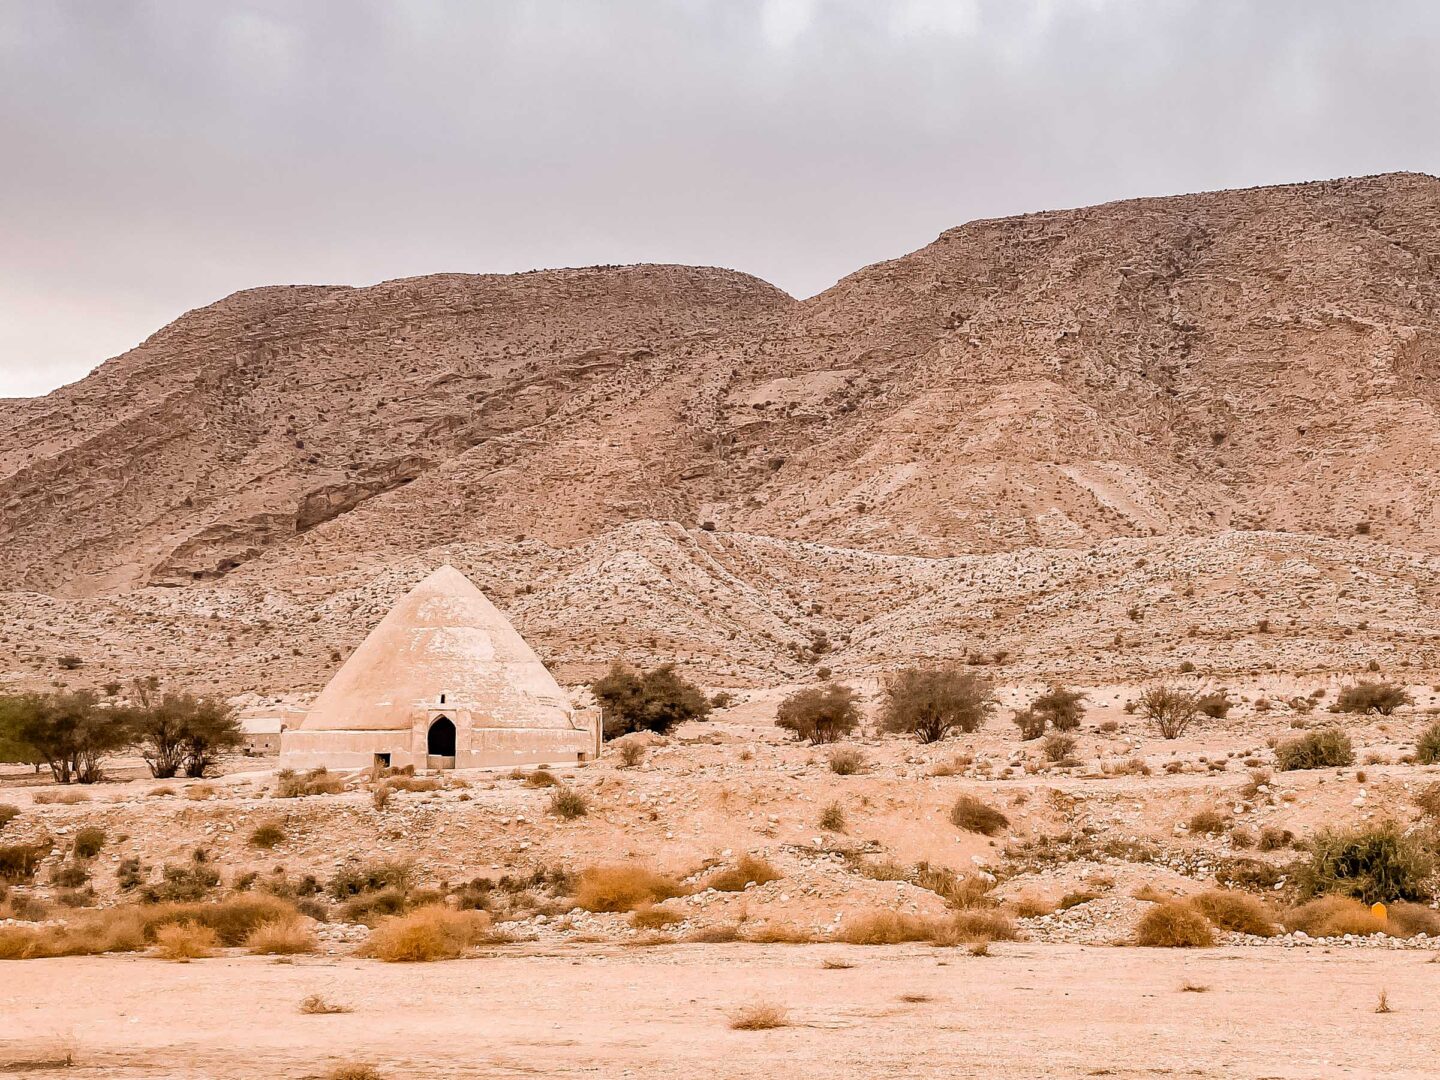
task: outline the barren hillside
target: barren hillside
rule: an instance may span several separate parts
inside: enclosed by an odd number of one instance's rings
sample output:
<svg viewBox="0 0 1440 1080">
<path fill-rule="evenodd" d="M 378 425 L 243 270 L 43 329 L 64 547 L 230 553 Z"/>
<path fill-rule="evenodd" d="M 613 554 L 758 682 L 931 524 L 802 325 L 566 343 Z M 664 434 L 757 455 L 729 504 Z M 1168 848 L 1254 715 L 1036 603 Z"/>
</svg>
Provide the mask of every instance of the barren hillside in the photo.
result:
<svg viewBox="0 0 1440 1080">
<path fill-rule="evenodd" d="M 230 690 L 313 691 L 397 593 L 443 557 L 465 568 L 572 679 L 615 656 L 680 657 L 716 682 L 795 678 L 821 663 L 858 674 L 911 655 L 1003 657 L 1020 677 L 1060 670 L 1138 676 L 1190 660 L 1216 671 L 1345 670 L 1366 661 L 1433 669 L 1440 623 L 1440 180 L 1396 175 L 1128 202 L 967 224 L 906 257 L 862 270 L 806 302 L 735 271 L 655 265 L 409 279 L 366 288 L 282 287 L 247 291 L 185 316 L 83 380 L 40 399 L 0 400 L 0 679 L 17 684 L 55 676 L 57 655 L 80 655 L 82 681 L 152 669 Z"/>
</svg>

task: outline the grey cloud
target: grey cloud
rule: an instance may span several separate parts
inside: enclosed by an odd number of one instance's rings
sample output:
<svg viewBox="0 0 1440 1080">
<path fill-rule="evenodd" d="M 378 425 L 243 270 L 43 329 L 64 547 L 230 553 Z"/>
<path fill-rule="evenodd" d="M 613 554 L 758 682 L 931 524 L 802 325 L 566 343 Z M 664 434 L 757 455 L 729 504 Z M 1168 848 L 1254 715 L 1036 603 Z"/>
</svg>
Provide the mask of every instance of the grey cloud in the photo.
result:
<svg viewBox="0 0 1440 1080">
<path fill-rule="evenodd" d="M 194 3 L 189 0 L 0 1 L 0 395 L 45 391 L 124 349 L 181 312 L 243 287 L 280 282 L 365 282 L 441 270 L 500 271 L 602 262 L 669 261 L 735 266 L 807 296 L 862 265 L 911 250 L 966 219 L 1131 197 L 1400 169 L 1440 171 L 1440 4 L 1402 3 L 937 0 L 534 0 L 530 2 L 275 0 Z"/>
</svg>

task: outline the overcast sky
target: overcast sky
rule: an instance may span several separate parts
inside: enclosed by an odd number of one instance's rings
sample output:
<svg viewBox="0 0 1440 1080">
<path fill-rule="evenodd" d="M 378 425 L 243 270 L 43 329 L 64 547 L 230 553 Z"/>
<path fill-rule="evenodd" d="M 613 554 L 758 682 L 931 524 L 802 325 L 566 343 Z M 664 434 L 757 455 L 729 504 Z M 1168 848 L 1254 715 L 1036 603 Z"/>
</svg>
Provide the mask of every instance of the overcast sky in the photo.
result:
<svg viewBox="0 0 1440 1080">
<path fill-rule="evenodd" d="M 280 283 L 364 283 L 439 271 L 501 272 L 555 266 L 658 261 L 734 266 L 806 297 L 863 265 L 910 251 L 964 220 L 1131 197 L 1397 170 L 1440 172 L 1440 2 L 1021 0 L 391 0 L 0 0 L 0 396 L 41 393 L 80 376 L 187 310 L 244 287 Z"/>
</svg>

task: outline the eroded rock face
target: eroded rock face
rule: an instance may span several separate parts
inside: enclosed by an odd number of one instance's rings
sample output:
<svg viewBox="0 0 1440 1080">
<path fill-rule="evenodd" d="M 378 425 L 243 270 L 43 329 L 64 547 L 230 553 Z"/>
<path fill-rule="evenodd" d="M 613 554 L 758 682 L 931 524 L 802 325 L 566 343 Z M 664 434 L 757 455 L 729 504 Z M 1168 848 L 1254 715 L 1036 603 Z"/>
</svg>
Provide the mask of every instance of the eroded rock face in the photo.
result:
<svg viewBox="0 0 1440 1080">
<path fill-rule="evenodd" d="M 1397 175 L 1129 202 L 966 224 L 907 257 L 869 267 L 802 303 L 745 274 L 705 268 L 645 266 L 409 279 L 366 288 L 284 287 L 249 290 L 186 316 L 80 382 L 40 399 L 0 402 L 0 587 L 51 595 L 8 604 L 12 626 L 54 603 L 55 635 L 118 602 L 158 622 L 266 603 L 322 618 L 300 637 L 257 631 L 267 669 L 300 648 L 294 679 L 322 683 L 329 653 L 364 634 L 339 599 L 384 579 L 396 592 L 445 550 L 558 660 L 594 664 L 602 653 L 674 654 L 740 679 L 792 664 L 819 630 L 869 665 L 925 648 L 1002 650 L 1043 663 L 1104 653 L 1142 607 L 1149 664 L 1193 625 L 1239 629 L 1269 615 L 1278 632 L 1253 647 L 1211 640 L 1217 662 L 1254 666 L 1276 647 L 1319 665 L 1382 647 L 1395 659 L 1427 660 L 1440 508 L 1440 180 Z M 22 675 L 39 669 L 44 628 L 0 645 L 0 666 Z M 1269 603 L 1278 590 L 1296 593 L 1298 625 L 1313 631 L 1287 638 Z M 1071 564 L 1092 547 L 1118 568 L 1104 581 Z M 186 585 L 163 605 L 138 587 Z M 224 679 L 244 680 L 259 662 L 237 659 Z M 910 594 L 940 572 L 945 594 Z M 1387 610 L 1412 614 L 1380 635 Z M 1367 623 L 1343 640 L 1321 629 Z M 103 631 L 80 645 L 106 654 Z"/>
</svg>

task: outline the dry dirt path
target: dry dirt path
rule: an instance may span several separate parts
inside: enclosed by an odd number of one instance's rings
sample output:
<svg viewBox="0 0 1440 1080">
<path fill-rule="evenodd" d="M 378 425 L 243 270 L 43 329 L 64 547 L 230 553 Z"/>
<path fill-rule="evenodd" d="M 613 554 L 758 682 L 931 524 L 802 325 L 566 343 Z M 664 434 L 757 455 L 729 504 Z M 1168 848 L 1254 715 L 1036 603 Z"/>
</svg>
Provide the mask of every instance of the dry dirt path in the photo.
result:
<svg viewBox="0 0 1440 1080">
<path fill-rule="evenodd" d="M 1192 952 L 1020 944 L 996 945 L 991 957 L 924 948 L 693 946 L 620 950 L 592 946 L 559 952 L 515 952 L 429 965 L 392 965 L 348 959 L 301 958 L 292 964 L 241 956 L 178 964 L 137 957 L 77 958 L 0 965 L 0 1075 L 54 1076 L 45 1063 L 67 1048 L 75 1054 L 75 1077 L 253 1078 L 318 1076 L 342 1062 L 367 1061 L 387 1077 L 779 1078 L 892 1077 L 1152 1077 L 1282 1078 L 1434 1076 L 1440 968 L 1427 953 L 1354 950 L 1216 949 Z M 731 1031 L 729 1012 L 758 1000 L 784 1005 L 794 1026 L 768 1031 Z M 354 1009 L 343 1015 L 301 1016 L 297 1004 L 312 992 Z M 850 969 L 823 970 L 826 958 L 852 962 Z M 1374 1012 L 1382 988 L 1394 1011 Z"/>
</svg>

